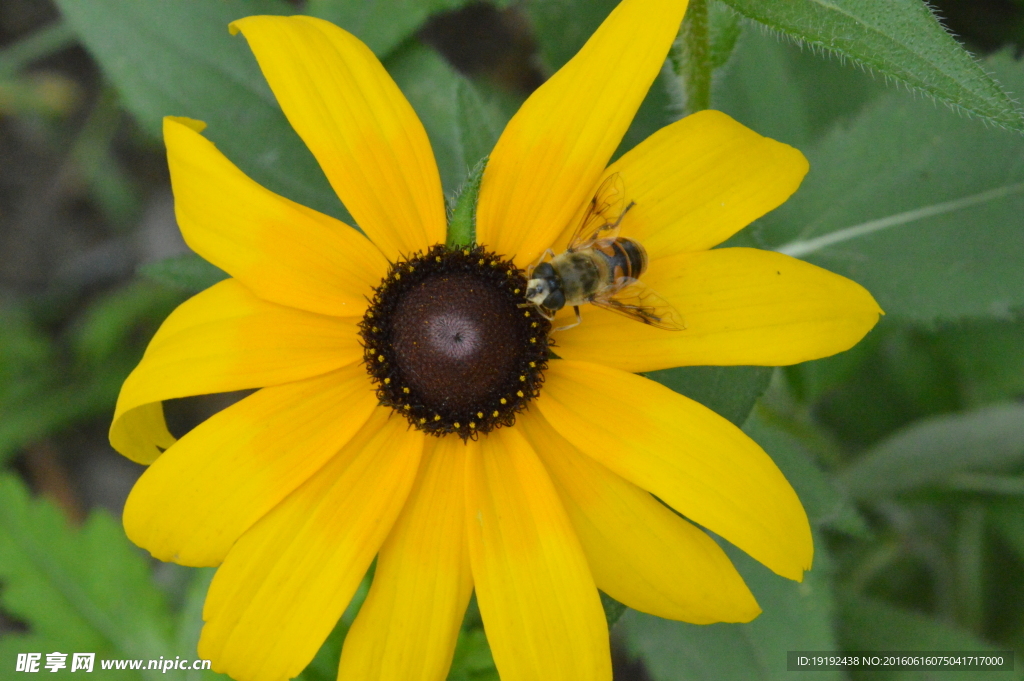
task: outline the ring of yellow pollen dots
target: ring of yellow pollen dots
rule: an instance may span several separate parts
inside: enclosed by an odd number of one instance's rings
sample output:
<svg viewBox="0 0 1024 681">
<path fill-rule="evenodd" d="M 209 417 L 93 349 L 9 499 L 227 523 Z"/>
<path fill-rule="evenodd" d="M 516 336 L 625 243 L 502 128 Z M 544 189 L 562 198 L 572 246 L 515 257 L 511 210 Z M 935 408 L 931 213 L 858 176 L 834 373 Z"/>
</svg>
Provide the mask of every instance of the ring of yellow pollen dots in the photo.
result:
<svg viewBox="0 0 1024 681">
<path fill-rule="evenodd" d="M 379 401 L 407 418 L 414 427 L 436 437 L 454 433 L 466 440 L 514 423 L 516 414 L 538 395 L 548 357 L 550 324 L 533 305 L 525 303 L 526 279 L 522 270 L 481 246 L 450 249 L 438 244 L 426 251 L 394 263 L 376 290 L 360 325 L 366 368 L 375 384 Z"/>
</svg>

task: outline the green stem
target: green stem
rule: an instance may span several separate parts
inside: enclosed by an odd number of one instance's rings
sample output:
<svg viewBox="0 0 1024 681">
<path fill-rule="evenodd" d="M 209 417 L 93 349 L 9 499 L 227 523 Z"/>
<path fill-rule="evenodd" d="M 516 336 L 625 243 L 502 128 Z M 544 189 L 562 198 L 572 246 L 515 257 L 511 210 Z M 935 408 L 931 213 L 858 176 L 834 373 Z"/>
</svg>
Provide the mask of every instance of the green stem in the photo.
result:
<svg viewBox="0 0 1024 681">
<path fill-rule="evenodd" d="M 448 226 L 446 244 L 450 248 L 457 248 L 475 245 L 475 214 L 482 176 L 487 163 L 488 157 L 484 157 L 474 167 L 455 200 Z"/>
<path fill-rule="evenodd" d="M 13 75 L 33 62 L 58 51 L 74 43 L 76 39 L 76 35 L 70 26 L 64 21 L 57 21 L 10 46 L 0 51 L 0 77 Z"/>
<path fill-rule="evenodd" d="M 711 46 L 707 0 L 690 0 L 686 14 L 677 39 L 670 53 L 670 59 L 675 75 L 680 81 L 686 98 L 684 112 L 687 115 L 710 108 L 712 77 L 714 66 Z"/>
</svg>

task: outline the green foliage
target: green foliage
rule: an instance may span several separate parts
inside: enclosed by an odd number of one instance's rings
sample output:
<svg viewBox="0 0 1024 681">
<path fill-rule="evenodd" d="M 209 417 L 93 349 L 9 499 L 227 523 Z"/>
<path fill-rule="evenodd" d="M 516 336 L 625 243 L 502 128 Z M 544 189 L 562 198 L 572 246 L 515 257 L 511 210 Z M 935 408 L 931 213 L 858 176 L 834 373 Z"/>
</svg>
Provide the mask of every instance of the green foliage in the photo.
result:
<svg viewBox="0 0 1024 681">
<path fill-rule="evenodd" d="M 138 281 L 99 296 L 67 330 L 59 343 L 52 343 L 25 308 L 0 309 L 0 409 L 4 415 L 0 422 L 0 462 L 27 444 L 79 422 L 109 414 L 122 383 L 142 353 L 142 343 L 182 298 L 178 291 Z"/>
<path fill-rule="evenodd" d="M 467 4 L 471 0 L 309 0 L 305 10 L 308 14 L 331 21 L 357 36 L 381 57 L 389 54 L 404 41 L 410 38 L 432 14 L 455 10 Z M 510 0 L 504 0 L 501 4 L 508 5 Z"/>
<path fill-rule="evenodd" d="M 822 468 L 815 456 L 797 435 L 787 432 L 782 424 L 773 424 L 771 411 L 765 407 L 754 411 L 744 425 L 744 431 L 770 455 L 793 487 L 801 501 L 812 525 L 862 536 L 867 532 L 865 522 L 845 494 Z"/>
<path fill-rule="evenodd" d="M 887 314 L 919 320 L 973 316 L 1006 316 L 1013 308 L 1024 305 L 1024 240 L 1020 239 L 1018 218 L 1024 207 L 1024 137 L 953 116 L 929 103 L 891 93 L 864 109 L 848 127 L 835 128 L 819 145 L 806 151 L 813 169 L 795 198 L 759 222 L 753 234 L 763 245 L 805 259 L 860 282 L 873 293 Z M 1001 56 L 987 63 L 1010 88 L 1024 86 L 1024 67 Z"/>
<path fill-rule="evenodd" d="M 499 681 L 499 679 L 485 634 L 482 628 L 476 627 L 461 630 L 447 681 Z"/>
<path fill-rule="evenodd" d="M 769 367 L 681 367 L 679 368 L 648 372 L 646 376 L 661 383 L 669 388 L 701 403 L 738 425 L 742 425 L 757 399 L 765 391 L 771 379 L 773 369 Z"/>
<path fill-rule="evenodd" d="M 27 311 L 20 307 L 0 307 L 0 404 L 8 408 L 17 402 L 27 398 L 38 386 L 43 385 L 52 377 L 53 351 L 48 339 L 33 321 Z"/>
<path fill-rule="evenodd" d="M 143 265 L 138 272 L 146 278 L 163 285 L 192 293 L 197 293 L 227 278 L 227 274 L 192 252 Z"/>
<path fill-rule="evenodd" d="M 851 59 L 881 74 L 925 93 L 968 114 L 980 117 L 1007 128 L 1024 131 L 1024 118 L 1019 108 L 1000 86 L 941 26 L 925 4 L 917 0 L 798 0 L 783 2 L 771 0 L 724 0 L 738 12 L 814 48 Z"/>
<path fill-rule="evenodd" d="M 717 79 L 712 101 L 713 108 L 720 109 L 761 134 L 785 142 L 805 151 L 838 124 L 848 122 L 865 104 L 888 91 L 882 81 L 831 56 L 816 54 L 747 23 L 738 37 L 730 60 Z"/>
<path fill-rule="evenodd" d="M 540 61 L 545 70 L 550 74 L 557 70 L 577 52 L 617 4 L 617 0 L 529 0 L 524 4 L 524 9 L 532 24 L 534 36 L 537 42 Z"/>
<path fill-rule="evenodd" d="M 601 602 L 609 628 L 613 626 L 621 617 L 627 609 L 625 605 L 617 601 L 603 592 L 599 592 Z"/>
<path fill-rule="evenodd" d="M 489 154 L 508 118 L 497 104 L 486 99 L 470 81 L 459 74 L 433 50 L 416 42 L 393 54 L 385 63 L 389 71 L 424 123 L 441 175 L 443 188 L 449 196 L 454 194 L 482 158 Z"/>
<path fill-rule="evenodd" d="M 980 405 L 1002 400 L 1017 399 L 1024 394 L 1024 320 L 983 319 L 946 326 L 935 333 L 937 348 L 947 360 L 958 377 L 958 392 L 965 405 Z"/>
<path fill-rule="evenodd" d="M 531 22 L 538 47 L 538 56 L 542 66 L 547 73 L 553 73 L 576 53 L 617 4 L 617 0 L 573 0 L 530 0 L 522 6 Z M 637 114 L 613 158 L 618 157 L 659 129 L 677 119 L 682 109 L 682 91 L 675 79 L 664 71 L 657 79 L 645 98 Z"/>
<path fill-rule="evenodd" d="M 837 650 L 837 644 L 830 629 L 834 606 L 830 588 L 828 558 L 819 539 L 816 543 L 815 569 L 807 573 L 801 584 L 777 576 L 739 551 L 726 546 L 727 552 L 753 593 L 764 612 L 753 621 L 745 624 L 694 625 L 666 620 L 629 610 L 616 627 L 628 653 L 644 660 L 653 681 L 700 681 L 707 679 L 726 681 L 764 681 L 792 678 L 792 673 L 787 671 L 786 650 Z M 801 672 L 802 677 L 840 681 L 842 677 L 839 671 L 826 672 Z"/>
<path fill-rule="evenodd" d="M 907 611 L 870 598 L 848 596 L 839 599 L 842 617 L 838 634 L 846 650 L 874 651 L 883 650 L 928 651 L 940 650 L 959 651 L 996 651 L 996 648 L 969 633 L 914 612 Z M 921 672 L 894 670 L 872 670 L 853 674 L 854 679 L 899 681 L 923 678 Z M 950 669 L 941 671 L 941 678 L 953 681 L 967 681 L 979 678 L 978 670 Z M 1015 665 L 1015 671 L 985 671 L 985 679 L 1020 679 L 1024 676 L 1019 669 L 1019 665 Z"/>
<path fill-rule="evenodd" d="M 5 611 L 24 621 L 31 628 L 28 634 L 9 635 L 0 640 L 0 660 L 6 669 L 12 669 L 18 652 L 96 652 L 95 673 L 104 678 L 99 659 L 156 659 L 177 653 L 193 659 L 196 639 L 188 632 L 186 648 L 176 648 L 175 625 L 162 593 L 153 584 L 146 558 L 126 540 L 118 522 L 102 511 L 95 511 L 80 530 L 70 529 L 54 505 L 42 500 L 31 500 L 21 482 L 6 473 L 0 476 L 0 578 L 3 582 L 1 602 Z M 119 678 L 157 679 L 162 678 L 185 680 L 184 672 L 142 671 L 106 672 Z"/>
<path fill-rule="evenodd" d="M 1017 555 L 1019 561 L 1024 562 L 1024 503 L 1017 500 L 992 504 L 990 512 L 993 526 L 1007 544 Z"/>
<path fill-rule="evenodd" d="M 1011 403 L 994 405 L 971 412 L 936 417 L 918 422 L 886 439 L 861 455 L 855 463 L 843 472 L 839 479 L 855 498 L 874 499 L 946 480 L 957 473 L 982 472 L 1004 472 L 1024 462 L 1024 405 Z"/>
<path fill-rule="evenodd" d="M 184 116 L 204 121 L 210 126 L 204 132 L 231 160 L 257 182 L 300 203 L 342 219 L 349 219 L 311 154 L 288 125 L 242 36 L 230 36 L 226 27 L 233 20 L 253 14 L 292 14 L 291 7 L 281 0 L 219 0 L 215 2 L 138 3 L 133 0 L 59 0 L 60 9 L 122 95 L 125 105 L 148 132 L 158 137 L 164 115 Z"/>
</svg>

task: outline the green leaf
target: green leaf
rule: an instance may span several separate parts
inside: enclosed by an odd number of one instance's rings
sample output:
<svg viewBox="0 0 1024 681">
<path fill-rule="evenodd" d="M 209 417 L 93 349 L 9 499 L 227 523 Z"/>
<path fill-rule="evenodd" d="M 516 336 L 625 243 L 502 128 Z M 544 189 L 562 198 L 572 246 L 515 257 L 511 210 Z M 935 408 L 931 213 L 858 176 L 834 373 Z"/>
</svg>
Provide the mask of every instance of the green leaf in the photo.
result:
<svg viewBox="0 0 1024 681">
<path fill-rule="evenodd" d="M 178 568 L 191 573 L 187 583 L 183 601 L 176 614 L 175 621 L 174 641 L 175 651 L 183 651 L 188 654 L 197 650 L 198 643 L 203 623 L 202 613 L 208 588 L 216 570 L 212 568 Z M 227 680 L 228 676 L 208 670 L 186 670 L 182 681 L 202 681 Z"/>
<path fill-rule="evenodd" d="M 840 64 L 838 59 L 817 54 L 767 33 L 746 21 L 730 61 L 719 75 L 713 91 L 713 107 L 722 110 L 760 134 L 804 149 L 827 133 L 838 122 L 851 118 L 868 102 L 885 93 L 885 85 L 862 71 Z"/>
<path fill-rule="evenodd" d="M 863 537 L 867 532 L 866 524 L 854 507 L 819 466 L 813 457 L 794 436 L 773 425 L 762 409 L 755 409 L 744 425 L 743 430 L 768 453 L 793 487 L 801 501 L 812 524 L 816 526 L 825 526 Z"/>
<path fill-rule="evenodd" d="M 538 54 L 542 67 L 549 75 L 557 70 L 574 56 L 618 3 L 620 0 L 528 0 L 523 7 L 533 27 L 533 33 L 538 45 Z"/>
<path fill-rule="evenodd" d="M 996 495 L 1004 495 L 1024 497 L 1024 476 L 1015 476 L 974 473 L 958 473 L 944 481 L 944 487 L 955 491 L 968 492 Z"/>
<path fill-rule="evenodd" d="M 607 623 L 610 628 L 620 619 L 627 609 L 625 605 L 617 601 L 603 592 L 599 591 L 602 607 L 604 611 Z"/>
<path fill-rule="evenodd" d="M 142 343 L 182 298 L 181 292 L 145 282 L 134 282 L 96 297 L 69 327 L 66 339 L 74 364 L 63 365 L 56 344 L 50 348 L 50 341 L 31 325 L 25 314 L 12 310 L 0 310 L 0 420 L 0 462 L 26 444 L 79 422 L 100 416 L 109 417 L 121 385 L 144 351 Z"/>
<path fill-rule="evenodd" d="M 907 427 L 876 445 L 840 474 L 840 481 L 856 499 L 872 499 L 937 483 L 956 473 L 1004 470 L 1024 460 L 1024 404 L 1009 403 L 991 406 L 969 412 L 930 418 Z"/>
<path fill-rule="evenodd" d="M 154 328 L 185 298 L 180 291 L 144 281 L 136 281 L 103 295 L 93 302 L 76 323 L 71 340 L 72 349 L 78 362 L 86 366 L 96 366 L 108 361 L 116 354 L 127 351 L 133 361 L 139 357 L 132 350 L 131 336 L 142 325 Z"/>
<path fill-rule="evenodd" d="M 287 123 L 242 36 L 231 36 L 226 28 L 231 21 L 251 14 L 292 14 L 291 6 L 279 0 L 218 0 L 214 2 L 138 2 L 134 0 L 58 0 L 58 6 L 123 97 L 126 106 L 152 135 L 160 135 L 162 117 L 169 115 L 185 116 L 205 121 L 209 127 L 203 132 L 236 164 L 259 184 L 298 202 L 344 220 L 350 220 L 309 151 Z"/>
<path fill-rule="evenodd" d="M 454 194 L 481 158 L 489 153 L 508 120 L 498 106 L 481 95 L 470 81 L 453 70 L 436 51 L 419 43 L 411 43 L 385 61 L 385 65 L 415 110 L 427 131 L 441 175 L 444 191 L 450 195 Z"/>
<path fill-rule="evenodd" d="M 1019 561 L 1024 562 L 1024 502 L 1018 502 L 994 504 L 989 510 L 989 516 L 993 526 L 1001 535 L 1006 542 L 1016 553 Z"/>
<path fill-rule="evenodd" d="M 468 171 L 472 171 L 481 161 L 490 154 L 510 118 L 493 99 L 487 99 L 472 82 L 464 78 L 460 78 L 457 84 L 456 97 L 457 101 L 456 122 L 462 161 Z"/>
<path fill-rule="evenodd" d="M 1019 217 L 1024 211 L 1024 137 L 975 122 L 948 116 L 929 102 L 914 101 L 894 94 L 879 99 L 860 114 L 850 128 L 838 127 L 816 148 L 807 151 L 812 171 L 795 197 L 757 223 L 752 234 L 765 246 L 809 261 L 856 280 L 872 292 L 888 315 L 926 321 L 971 316 L 1007 316 L 1010 310 L 1024 304 L 1024 239 L 1020 238 Z M 1001 56 L 988 62 L 1011 88 L 1024 86 L 1024 67 Z"/>
<path fill-rule="evenodd" d="M 523 7 L 534 28 L 534 36 L 538 44 L 539 58 L 544 71 L 550 76 L 576 54 L 620 0 L 528 0 Z M 653 84 L 614 155 L 613 160 L 632 148 L 658 130 L 678 119 L 681 111 L 682 95 L 674 82 L 676 78 L 663 70 Z"/>
<path fill-rule="evenodd" d="M 1024 395 L 1024 319 L 1012 320 L 974 320 L 944 327 L 936 331 L 937 345 L 949 358 L 957 373 L 958 390 L 968 405 L 976 406 L 997 401 L 1018 399 Z"/>
<path fill-rule="evenodd" d="M 916 612 L 907 611 L 868 597 L 846 594 L 837 599 L 840 610 L 838 636 L 845 651 L 995 651 L 993 646 L 971 634 Z M 951 681 L 965 681 L 979 679 L 978 670 L 948 669 L 934 673 L 887 669 L 879 669 L 855 675 L 855 678 L 883 681 L 906 681 L 935 677 Z M 987 671 L 982 674 L 986 680 L 1020 679 L 1019 664 L 1017 672 Z"/>
<path fill-rule="evenodd" d="M 613 161 L 663 127 L 672 123 L 680 117 L 682 96 L 678 89 L 676 80 L 669 71 L 663 69 L 656 79 L 645 97 L 612 158 Z"/>
<path fill-rule="evenodd" d="M 944 352 L 936 346 L 934 335 L 916 325 L 898 321 L 886 316 L 863 341 L 850 351 L 795 367 L 786 372 L 791 376 L 801 376 L 809 401 L 814 401 L 814 417 L 852 451 L 862 450 L 910 423 L 933 415 L 953 413 L 964 408 L 958 393 L 956 370 Z"/>
<path fill-rule="evenodd" d="M 75 36 L 71 28 L 64 22 L 58 20 L 34 32 L 12 44 L 0 50 L 0 78 L 5 80 L 39 60 L 58 52 L 74 44 Z"/>
<path fill-rule="evenodd" d="M 156 659 L 160 657 L 195 657 L 194 650 L 175 650 L 172 644 L 172 620 L 161 594 L 151 581 L 146 558 L 126 540 L 119 524 L 103 511 L 94 511 L 81 529 L 71 530 L 54 506 L 45 500 L 31 500 L 22 482 L 9 474 L 0 474 L 0 578 L 3 582 L 2 609 L 28 624 L 29 634 L 5 635 L 0 642 L 0 665 L 13 670 L 17 652 L 97 652 L 96 669 L 100 658 Z M 124 678 L 183 679 L 181 671 L 169 675 L 143 670 L 137 674 L 123 672 Z"/>
<path fill-rule="evenodd" d="M 881 74 L 927 94 L 967 114 L 983 118 L 1004 127 L 1024 132 L 1024 117 L 1016 104 L 976 60 L 957 43 L 938 22 L 925 3 L 915 0 L 790 0 L 783 2 L 772 0 L 724 0 L 734 9 L 744 15 L 821 50 L 851 59 Z"/>
<path fill-rule="evenodd" d="M 305 8 L 307 14 L 331 21 L 357 36 L 379 56 L 384 57 L 415 33 L 431 14 L 459 9 L 473 0 L 309 0 Z"/>
<path fill-rule="evenodd" d="M 500 681 L 483 628 L 474 627 L 460 630 L 454 656 L 448 676 L 448 681 Z"/>
<path fill-rule="evenodd" d="M 770 367 L 685 367 L 649 372 L 645 376 L 699 402 L 738 425 L 742 425 L 757 400 L 767 388 L 774 370 Z"/>
<path fill-rule="evenodd" d="M 226 273 L 197 255 L 189 253 L 142 265 L 139 269 L 139 273 L 143 276 L 158 283 L 192 293 L 197 293 L 219 282 L 228 277 Z"/>
<path fill-rule="evenodd" d="M 803 583 L 792 582 L 776 575 L 737 550 L 727 546 L 727 551 L 764 611 L 754 621 L 744 624 L 695 625 L 663 619 L 629 610 L 616 625 L 628 653 L 642 659 L 653 681 L 752 681 L 789 680 L 794 677 L 787 670 L 787 650 L 836 650 L 836 644 L 831 631 L 832 601 L 828 561 L 823 542 L 816 540 L 815 569 L 806 574 Z M 838 671 L 803 674 L 799 678 L 840 681 L 844 678 Z"/>
<path fill-rule="evenodd" d="M 54 378 L 56 358 L 49 339 L 34 323 L 25 310 L 19 307 L 0 307 L 0 406 L 5 411 Z"/>
</svg>

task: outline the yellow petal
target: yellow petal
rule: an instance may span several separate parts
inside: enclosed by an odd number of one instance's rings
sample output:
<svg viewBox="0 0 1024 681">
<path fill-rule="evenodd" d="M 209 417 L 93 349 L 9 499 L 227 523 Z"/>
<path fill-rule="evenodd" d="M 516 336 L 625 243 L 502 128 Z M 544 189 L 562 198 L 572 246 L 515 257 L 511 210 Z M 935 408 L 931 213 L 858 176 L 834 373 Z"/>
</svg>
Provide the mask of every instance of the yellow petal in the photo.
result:
<svg viewBox="0 0 1024 681">
<path fill-rule="evenodd" d="M 705 533 L 676 515 L 646 492 L 616 475 L 592 459 L 580 453 L 535 412 L 527 412 L 519 418 L 525 434 L 549 471 L 581 542 L 598 588 L 631 608 L 665 618 L 700 624 L 719 622 L 748 622 L 761 612 L 757 603 L 723 550 Z"/>
<path fill-rule="evenodd" d="M 359 434 L 310 479 L 253 526 L 234 545 L 212 581 L 203 612 L 205 623 L 199 644 L 199 657 L 213 660 L 213 669 L 247 681 L 283 681 L 298 675 L 310 661 L 343 612 L 400 511 L 416 475 L 423 446 L 423 436 L 386 408 L 378 408 Z"/>
<path fill-rule="evenodd" d="M 318 470 L 362 428 L 378 403 L 360 362 L 330 374 L 261 390 L 220 412 L 186 434 L 145 471 L 132 490 L 125 505 L 124 524 L 128 538 L 160 559 L 193 566 L 218 565 L 239 536 Z"/>
<path fill-rule="evenodd" d="M 446 219 L 440 178 L 426 132 L 409 103 L 372 52 L 354 36 L 328 22 L 310 17 L 254 16 L 231 23 L 232 31 L 242 31 L 288 120 L 313 153 L 339 197 L 365 233 L 377 244 L 389 260 L 445 241 Z"/>
<path fill-rule="evenodd" d="M 466 507 L 470 557 L 477 598 L 495 663 L 503 681 L 611 681 L 608 632 L 599 597 L 581 547 L 549 477 L 533 450 L 518 429 L 504 428 L 490 434 L 468 452 L 466 484 Z"/>
<path fill-rule="evenodd" d="M 111 443 L 118 452 L 140 463 L 149 464 L 174 441 L 164 426 L 160 401 L 180 397 L 268 386 L 320 375 L 360 360 L 361 354 L 355 318 L 328 317 L 270 303 L 257 297 L 236 281 L 229 278 L 183 303 L 166 319 L 150 343 L 141 362 L 126 379 L 119 396 L 110 433 Z"/>
<path fill-rule="evenodd" d="M 533 93 L 508 124 L 493 151 L 483 177 L 477 211 L 477 240 L 499 253 L 514 257 L 522 266 L 531 263 L 566 227 L 580 208 L 592 198 L 602 172 L 622 138 L 640 104 L 660 70 L 679 27 L 687 4 L 685 0 L 622 0 L 576 56 Z"/>
<path fill-rule="evenodd" d="M 369 240 L 342 222 L 272 193 L 247 177 L 193 127 L 180 119 L 167 117 L 163 124 L 177 220 L 187 244 L 202 257 L 228 272 L 265 300 L 319 313 L 341 316 L 362 315 L 371 287 L 379 284 L 388 267 L 385 258 Z"/>
<path fill-rule="evenodd" d="M 535 403 L 548 422 L 570 443 L 620 476 L 650 492 L 694 522 L 718 534 L 782 576 L 800 581 L 803 571 L 810 568 L 813 549 L 808 519 L 795 492 L 767 454 L 737 427 L 700 404 L 643 377 L 594 364 L 564 360 L 552 362 L 546 373 L 544 389 Z"/>
<path fill-rule="evenodd" d="M 460 628 L 473 586 L 466 543 L 464 486 L 466 446 L 457 437 L 428 438 L 419 475 L 406 505 L 381 549 L 370 591 L 345 639 L 338 674 L 339 681 L 351 679 L 400 679 L 404 681 L 445 681 L 450 666 Z"/>
<path fill-rule="evenodd" d="M 802 153 L 794 148 L 759 135 L 721 112 L 706 109 L 660 129 L 606 169 L 602 179 L 618 172 L 622 180 L 627 200 L 636 202 L 622 218 L 620 235 L 640 240 L 652 259 L 711 248 L 786 201 L 798 188 L 808 169 L 808 164 Z M 563 249 L 571 233 L 565 232 L 557 245 Z"/>
<path fill-rule="evenodd" d="M 581 309 L 583 324 L 556 335 L 559 355 L 568 359 L 594 361 L 631 372 L 695 365 L 788 365 L 831 355 L 852 348 L 875 324 L 883 312 L 867 290 L 851 280 L 805 262 L 774 252 L 745 248 L 727 248 L 681 255 L 652 262 L 642 281 L 676 307 L 686 324 L 685 330 L 667 332 L 588 305 Z"/>
</svg>

